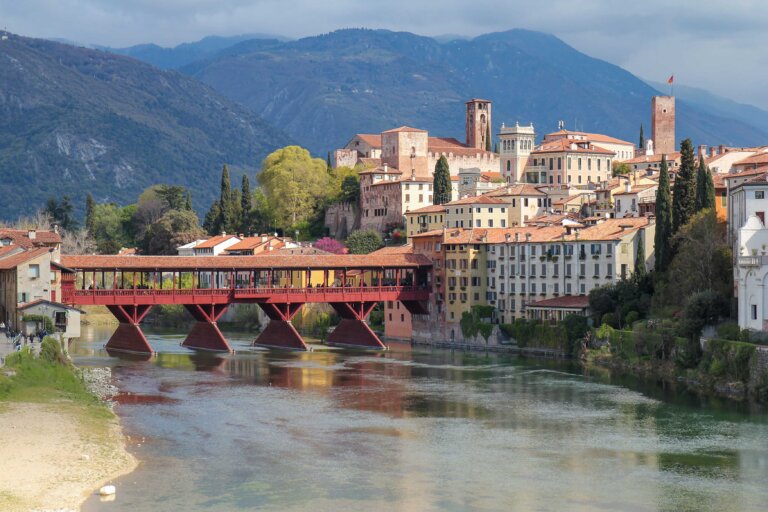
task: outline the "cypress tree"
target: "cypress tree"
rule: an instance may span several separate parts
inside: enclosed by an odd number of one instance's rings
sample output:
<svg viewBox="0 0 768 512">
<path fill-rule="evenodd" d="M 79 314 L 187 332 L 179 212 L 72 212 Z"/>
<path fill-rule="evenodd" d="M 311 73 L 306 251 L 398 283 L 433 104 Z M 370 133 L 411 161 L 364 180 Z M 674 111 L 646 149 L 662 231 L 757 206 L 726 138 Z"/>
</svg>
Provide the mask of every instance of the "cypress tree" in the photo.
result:
<svg viewBox="0 0 768 512">
<path fill-rule="evenodd" d="M 644 241 L 645 235 L 645 230 L 638 230 L 638 235 L 637 252 L 635 262 L 635 277 L 641 277 L 646 275 L 647 271 L 645 259 L 645 245 Z"/>
<path fill-rule="evenodd" d="M 643 150 L 645 149 L 645 145 L 644 130 L 642 122 L 640 126 L 639 139 L 639 147 L 642 151 Z"/>
<path fill-rule="evenodd" d="M 667 164 L 665 155 L 663 154 L 660 169 L 659 183 L 656 196 L 656 228 L 654 240 L 655 264 L 655 269 L 661 272 L 665 271 L 671 260 L 671 250 L 670 241 L 672 234 L 672 205 L 670 196 L 669 179 Z"/>
<path fill-rule="evenodd" d="M 676 233 L 688 222 L 695 212 L 696 190 L 696 176 L 694 155 L 692 143 L 690 139 L 685 139 L 681 145 L 681 164 L 675 180 L 673 192 L 673 233 Z"/>
<path fill-rule="evenodd" d="M 696 180 L 696 204 L 695 208 L 697 212 L 706 209 L 715 208 L 715 194 L 714 185 L 711 172 L 707 168 L 703 157 L 700 157 L 700 160 Z"/>
<path fill-rule="evenodd" d="M 451 198 L 451 190 L 450 171 L 448 162 L 444 155 L 442 155 L 436 164 L 433 182 L 433 204 L 438 205 L 450 202 Z"/>
<path fill-rule="evenodd" d="M 494 143 L 494 147 L 493 152 L 498 154 L 499 150 L 498 152 L 498 143 Z"/>
<path fill-rule="evenodd" d="M 192 204 L 191 193 L 187 190 L 185 193 L 185 198 L 184 209 L 190 211 L 194 210 L 193 209 Z"/>
<path fill-rule="evenodd" d="M 86 208 L 85 227 L 89 232 L 93 233 L 95 220 L 95 208 L 96 204 L 94 199 L 91 193 L 89 192 L 86 198 Z"/>
<path fill-rule="evenodd" d="M 248 176 L 245 173 L 242 178 L 241 191 L 241 214 L 242 218 L 241 223 L 241 231 L 246 234 L 250 229 L 250 222 L 252 206 L 252 197 L 250 189 L 250 185 Z"/>
<path fill-rule="evenodd" d="M 219 218 L 217 223 L 218 227 L 218 231 L 225 230 L 231 232 L 234 228 L 234 205 L 232 199 L 232 191 L 229 172 L 227 165 L 223 166 L 220 186 L 219 213 Z"/>
<path fill-rule="evenodd" d="M 491 151 L 491 133 L 490 124 L 487 124 L 486 137 L 486 148 L 485 146 L 486 151 Z"/>
<path fill-rule="evenodd" d="M 329 173 L 332 172 L 331 155 L 330 151 L 327 152 L 327 157 L 326 161 L 327 169 Z"/>
</svg>

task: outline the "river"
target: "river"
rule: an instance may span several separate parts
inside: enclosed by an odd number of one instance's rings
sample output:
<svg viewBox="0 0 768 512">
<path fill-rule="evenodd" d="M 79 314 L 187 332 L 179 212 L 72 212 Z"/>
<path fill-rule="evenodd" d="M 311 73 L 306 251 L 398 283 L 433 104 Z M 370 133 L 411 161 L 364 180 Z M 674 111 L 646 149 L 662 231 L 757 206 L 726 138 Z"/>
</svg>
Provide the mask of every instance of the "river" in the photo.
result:
<svg viewBox="0 0 768 512">
<path fill-rule="evenodd" d="M 111 358 L 102 349 L 112 330 L 88 327 L 72 350 L 77 365 L 110 365 L 122 393 L 117 410 L 141 467 L 117 481 L 116 501 L 102 502 L 95 496 L 84 505 L 83 511 L 358 511 L 597 511 L 765 511 L 768 499 L 768 416 L 739 404 L 703 399 L 651 383 L 612 378 L 604 371 L 589 376 L 568 362 L 533 360 L 502 354 L 469 353 L 392 344 L 389 351 L 380 353 L 330 349 L 320 346 L 308 353 L 266 351 L 247 346 L 251 336 L 226 333 L 237 353 L 223 356 L 196 355 L 179 346 L 183 337 L 147 331 L 148 340 L 160 354 L 147 361 Z"/>
</svg>

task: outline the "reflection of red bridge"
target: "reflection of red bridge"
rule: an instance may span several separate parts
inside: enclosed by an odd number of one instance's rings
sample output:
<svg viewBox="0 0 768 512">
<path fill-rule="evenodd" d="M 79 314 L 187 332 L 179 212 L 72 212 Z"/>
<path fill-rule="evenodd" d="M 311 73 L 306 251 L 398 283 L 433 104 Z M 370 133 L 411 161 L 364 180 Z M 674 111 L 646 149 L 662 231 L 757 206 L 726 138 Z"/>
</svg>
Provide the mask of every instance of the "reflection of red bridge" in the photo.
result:
<svg viewBox="0 0 768 512">
<path fill-rule="evenodd" d="M 276 348 L 306 350 L 307 346 L 290 321 L 305 303 L 328 303 L 342 319 L 327 339 L 328 344 L 374 348 L 384 348 L 383 344 L 364 321 L 378 301 L 401 301 L 411 313 L 425 314 L 430 291 L 431 262 L 419 254 L 383 254 L 379 255 L 298 256 L 225 256 L 203 257 L 151 256 L 62 256 L 62 301 L 74 305 L 105 305 L 121 323 L 107 344 L 108 349 L 136 352 L 153 352 L 139 325 L 153 305 L 182 304 L 197 321 L 182 345 L 194 349 L 218 351 L 232 351 L 216 323 L 232 303 L 257 303 L 271 320 L 253 344 Z"/>
</svg>

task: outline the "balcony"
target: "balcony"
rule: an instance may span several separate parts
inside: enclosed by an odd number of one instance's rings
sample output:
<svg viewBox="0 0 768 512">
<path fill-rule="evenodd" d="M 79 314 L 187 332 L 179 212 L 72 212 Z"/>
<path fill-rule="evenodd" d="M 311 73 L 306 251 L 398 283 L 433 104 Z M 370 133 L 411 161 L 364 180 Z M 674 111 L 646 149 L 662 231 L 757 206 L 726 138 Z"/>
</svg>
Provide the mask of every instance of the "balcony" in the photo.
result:
<svg viewBox="0 0 768 512">
<path fill-rule="evenodd" d="M 758 267 L 763 265 L 768 264 L 768 256 L 740 256 L 738 259 L 738 266 L 743 267 Z"/>
</svg>

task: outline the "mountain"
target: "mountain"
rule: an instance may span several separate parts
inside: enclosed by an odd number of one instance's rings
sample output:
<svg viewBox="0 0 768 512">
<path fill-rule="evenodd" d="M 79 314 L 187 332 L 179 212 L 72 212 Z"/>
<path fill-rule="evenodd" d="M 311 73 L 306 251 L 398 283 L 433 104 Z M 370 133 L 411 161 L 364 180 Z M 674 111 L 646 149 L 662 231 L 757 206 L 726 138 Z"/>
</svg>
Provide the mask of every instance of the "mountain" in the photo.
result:
<svg viewBox="0 0 768 512">
<path fill-rule="evenodd" d="M 284 42 L 289 39 L 280 36 L 261 34 L 249 34 L 228 37 L 214 36 L 209 36 L 193 43 L 183 43 L 171 48 L 162 47 L 155 44 L 144 44 L 123 48 L 95 47 L 105 51 L 128 56 L 138 59 L 163 69 L 177 69 L 196 61 L 208 58 L 223 50 L 243 41 L 264 39 Z"/>
<path fill-rule="evenodd" d="M 31 212 L 43 205 L 49 196 L 71 195 L 77 207 L 82 209 L 86 192 L 91 191 L 97 200 L 113 200 L 124 204 L 135 200 L 144 187 L 158 183 L 174 183 L 191 187 L 195 204 L 202 211 L 218 193 L 221 164 L 230 163 L 235 174 L 255 170 L 266 155 L 275 148 L 290 143 L 290 138 L 253 113 L 193 79 L 174 71 L 164 71 L 130 58 L 53 42 L 10 35 L 8 39 L 0 41 L 0 203 L 0 218 L 8 219 Z"/>
<path fill-rule="evenodd" d="M 355 132 L 373 133 L 405 124 L 423 128 L 438 135 L 464 138 L 464 101 L 476 96 L 492 100 L 494 125 L 533 122 L 539 134 L 556 130 L 559 120 L 565 121 L 566 128 L 602 132 L 631 141 L 637 140 L 640 123 L 650 127 L 650 98 L 659 92 L 627 71 L 579 52 L 554 36 L 522 29 L 484 35 L 470 40 L 454 39 L 443 43 L 411 33 L 361 29 L 349 29 L 293 41 L 243 41 L 201 61 L 195 62 L 181 69 L 235 101 L 245 105 L 318 154 L 342 146 Z M 691 137 L 696 144 L 752 145 L 768 141 L 768 130 L 742 119 L 681 100 L 677 105 L 677 139 Z"/>
<path fill-rule="evenodd" d="M 699 88 L 681 85 L 674 85 L 675 97 L 700 110 L 707 110 L 721 117 L 739 119 L 756 127 L 764 132 L 768 132 L 768 111 L 749 104 L 740 103 Z M 646 81 L 649 85 L 661 91 L 670 90 L 668 85 L 656 82 Z"/>
</svg>

